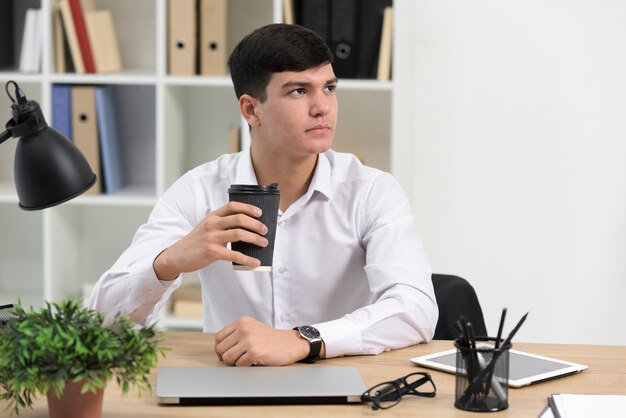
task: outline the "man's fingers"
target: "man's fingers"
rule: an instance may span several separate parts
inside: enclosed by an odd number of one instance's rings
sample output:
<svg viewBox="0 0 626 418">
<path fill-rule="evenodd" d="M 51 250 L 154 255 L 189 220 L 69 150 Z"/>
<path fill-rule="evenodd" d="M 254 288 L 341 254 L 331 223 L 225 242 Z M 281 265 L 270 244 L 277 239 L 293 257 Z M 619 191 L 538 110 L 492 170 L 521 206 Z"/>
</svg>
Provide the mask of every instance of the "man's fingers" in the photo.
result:
<svg viewBox="0 0 626 418">
<path fill-rule="evenodd" d="M 260 262 L 258 259 L 245 255 L 240 252 L 230 250 L 224 247 L 225 248 L 221 248 L 217 251 L 218 255 L 218 259 L 228 262 L 233 262 L 237 264 L 244 265 L 250 267 L 256 267 L 260 266 Z"/>
<path fill-rule="evenodd" d="M 260 235 L 264 235 L 268 232 L 268 228 L 261 222 L 256 219 L 245 214 L 240 213 L 227 216 L 221 217 L 219 221 L 219 225 L 222 229 L 226 230 L 233 229 L 242 229 L 254 232 Z"/>
<path fill-rule="evenodd" d="M 269 242 L 266 238 L 257 234 L 253 232 L 248 231 L 244 229 L 229 229 L 220 233 L 220 240 L 225 243 L 230 242 L 244 242 L 256 245 L 262 247 L 266 247 Z"/>
<path fill-rule="evenodd" d="M 213 213 L 219 216 L 223 217 L 239 213 L 245 214 L 251 217 L 259 217 L 262 213 L 261 209 L 253 205 L 248 204 L 240 202 L 229 202 L 229 203 L 215 210 Z"/>
</svg>

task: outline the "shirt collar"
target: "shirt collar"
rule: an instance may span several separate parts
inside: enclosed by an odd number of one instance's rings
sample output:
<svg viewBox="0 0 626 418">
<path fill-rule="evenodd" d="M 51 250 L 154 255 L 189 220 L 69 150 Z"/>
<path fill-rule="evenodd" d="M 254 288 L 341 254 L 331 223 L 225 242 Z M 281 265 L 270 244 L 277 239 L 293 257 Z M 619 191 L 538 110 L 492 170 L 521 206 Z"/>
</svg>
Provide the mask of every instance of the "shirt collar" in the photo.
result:
<svg viewBox="0 0 626 418">
<path fill-rule="evenodd" d="M 329 199 L 333 199 L 332 184 L 332 171 L 330 162 L 325 153 L 320 153 L 318 159 L 315 171 L 308 190 L 307 194 L 317 191 L 323 194 Z M 240 157 L 237 164 L 234 184 L 258 184 L 252 163 L 250 149 L 240 153 Z"/>
<path fill-rule="evenodd" d="M 309 187 L 309 191 L 317 191 L 325 195 L 329 199 L 333 199 L 332 182 L 332 171 L 330 163 L 325 153 L 319 154 L 315 172 L 312 179 Z"/>
<path fill-rule="evenodd" d="M 254 170 L 252 163 L 251 157 L 251 153 L 250 149 L 240 152 L 239 157 L 237 164 L 236 169 L 234 184 L 240 184 L 257 185 L 258 183 Z"/>
</svg>

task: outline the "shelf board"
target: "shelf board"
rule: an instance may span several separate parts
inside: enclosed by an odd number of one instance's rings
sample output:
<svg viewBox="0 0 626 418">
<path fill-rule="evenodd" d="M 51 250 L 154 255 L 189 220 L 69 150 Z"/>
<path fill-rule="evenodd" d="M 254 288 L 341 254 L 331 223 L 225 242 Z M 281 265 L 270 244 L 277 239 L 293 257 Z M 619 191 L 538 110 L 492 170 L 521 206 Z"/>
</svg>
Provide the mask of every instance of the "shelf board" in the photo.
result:
<svg viewBox="0 0 626 418">
<path fill-rule="evenodd" d="M 367 79 L 339 79 L 338 84 L 340 90 L 350 90 L 383 91 L 392 91 L 393 85 L 392 81 L 382 81 Z"/>
<path fill-rule="evenodd" d="M 87 74 L 66 73 L 62 74 L 57 73 L 51 74 L 49 78 L 52 83 L 77 84 L 117 84 L 140 85 L 157 85 L 157 76 L 149 70 L 124 70 L 123 72 L 117 73 Z"/>
<path fill-rule="evenodd" d="M 169 330 L 195 330 L 202 331 L 203 327 L 203 323 L 202 319 L 198 318 L 183 318 L 175 317 L 170 314 L 167 314 L 160 317 L 158 321 L 158 327 Z"/>
<path fill-rule="evenodd" d="M 165 79 L 165 85 L 178 86 L 200 86 L 223 87 L 233 87 L 232 82 L 229 76 L 221 76 L 217 77 L 213 76 L 167 76 Z"/>
<path fill-rule="evenodd" d="M 65 204 L 91 206 L 124 206 L 147 207 L 151 207 L 155 205 L 157 201 L 153 188 L 149 189 L 136 187 L 129 187 L 131 188 L 126 188 L 114 194 L 109 195 L 105 194 L 97 195 L 82 195 L 66 203 Z"/>
</svg>

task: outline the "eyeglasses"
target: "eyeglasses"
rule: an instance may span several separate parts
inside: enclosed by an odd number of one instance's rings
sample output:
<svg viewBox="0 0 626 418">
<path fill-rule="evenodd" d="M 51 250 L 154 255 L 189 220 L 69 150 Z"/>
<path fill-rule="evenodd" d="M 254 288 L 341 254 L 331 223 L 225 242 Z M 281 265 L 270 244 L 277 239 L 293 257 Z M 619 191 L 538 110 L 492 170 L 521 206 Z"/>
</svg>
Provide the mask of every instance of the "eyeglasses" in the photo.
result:
<svg viewBox="0 0 626 418">
<path fill-rule="evenodd" d="M 392 381 L 380 383 L 369 389 L 361 395 L 362 402 L 371 402 L 373 410 L 390 408 L 398 404 L 404 395 L 411 395 L 425 397 L 434 397 L 436 394 L 436 386 L 429 373 L 416 372 Z M 420 390 L 416 390 L 423 385 L 426 386 Z"/>
</svg>

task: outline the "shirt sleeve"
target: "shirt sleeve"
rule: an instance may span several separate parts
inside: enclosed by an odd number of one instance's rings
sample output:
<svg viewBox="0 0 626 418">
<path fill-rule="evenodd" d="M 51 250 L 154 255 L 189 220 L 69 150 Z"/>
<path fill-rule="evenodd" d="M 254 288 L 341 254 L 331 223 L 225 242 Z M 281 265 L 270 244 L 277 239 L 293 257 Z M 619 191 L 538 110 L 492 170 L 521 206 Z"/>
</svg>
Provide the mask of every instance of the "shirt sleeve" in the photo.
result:
<svg viewBox="0 0 626 418">
<path fill-rule="evenodd" d="M 438 311 L 431 278 L 431 269 L 425 254 L 408 199 L 392 176 L 384 173 L 376 179 L 368 193 L 361 198 L 358 225 L 366 255 L 365 271 L 374 302 L 333 321 L 315 324 L 324 339 L 327 357 L 346 355 L 376 354 L 389 350 L 430 341 L 433 337 L 438 317 Z"/>
<path fill-rule="evenodd" d="M 119 313 L 129 316 L 133 321 L 143 325 L 154 322 L 158 318 L 158 313 L 168 298 L 182 284 L 182 275 L 170 282 L 159 280 L 154 271 L 153 262 L 162 251 L 189 233 L 193 227 L 196 207 L 193 203 L 197 200 L 193 191 L 193 185 L 188 176 L 183 176 L 172 186 L 156 204 L 147 222 L 139 227 L 130 246 L 119 258 L 109 270 L 102 275 L 96 284 L 87 303 L 90 308 L 107 313 L 107 321 Z M 178 202 L 189 202 L 184 207 Z"/>
</svg>

